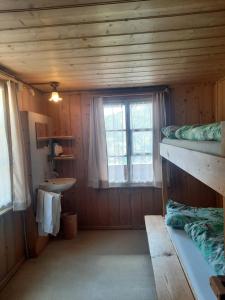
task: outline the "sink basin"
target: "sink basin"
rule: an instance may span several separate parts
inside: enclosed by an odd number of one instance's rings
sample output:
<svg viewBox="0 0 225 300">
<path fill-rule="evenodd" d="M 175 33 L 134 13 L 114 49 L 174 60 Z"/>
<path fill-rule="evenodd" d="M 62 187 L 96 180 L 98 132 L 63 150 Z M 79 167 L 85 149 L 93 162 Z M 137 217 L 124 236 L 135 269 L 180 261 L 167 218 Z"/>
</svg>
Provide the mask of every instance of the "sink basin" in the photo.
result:
<svg viewBox="0 0 225 300">
<path fill-rule="evenodd" d="M 76 183 L 76 179 L 74 178 L 51 178 L 53 179 L 48 179 L 44 182 L 40 184 L 39 188 L 45 190 L 45 191 L 54 192 L 58 193 L 63 192 L 69 189 Z"/>
</svg>

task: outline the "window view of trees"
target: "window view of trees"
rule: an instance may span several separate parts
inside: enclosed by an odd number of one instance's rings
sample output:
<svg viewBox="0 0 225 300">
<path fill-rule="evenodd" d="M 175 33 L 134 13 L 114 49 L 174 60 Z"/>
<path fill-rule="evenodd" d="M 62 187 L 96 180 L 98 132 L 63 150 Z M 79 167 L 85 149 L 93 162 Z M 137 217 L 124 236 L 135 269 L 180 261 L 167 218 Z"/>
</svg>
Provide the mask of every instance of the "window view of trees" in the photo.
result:
<svg viewBox="0 0 225 300">
<path fill-rule="evenodd" d="M 153 139 L 152 132 L 152 103 L 149 101 L 127 101 L 129 100 L 119 103 L 118 102 L 112 103 L 105 103 L 104 108 L 105 125 L 108 157 L 109 179 L 110 183 L 148 183 L 152 182 L 152 143 Z"/>
</svg>

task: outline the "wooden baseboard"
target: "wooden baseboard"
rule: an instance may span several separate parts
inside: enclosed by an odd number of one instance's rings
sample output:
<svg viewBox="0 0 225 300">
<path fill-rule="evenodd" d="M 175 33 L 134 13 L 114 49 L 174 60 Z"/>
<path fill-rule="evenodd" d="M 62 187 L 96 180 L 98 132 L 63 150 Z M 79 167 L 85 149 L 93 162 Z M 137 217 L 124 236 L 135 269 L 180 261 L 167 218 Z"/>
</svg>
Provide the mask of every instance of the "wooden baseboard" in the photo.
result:
<svg viewBox="0 0 225 300">
<path fill-rule="evenodd" d="M 17 263 L 6 275 L 0 282 L 0 291 L 5 287 L 8 282 L 14 275 L 18 270 L 23 263 L 24 263 L 25 259 L 25 257 L 22 257 L 18 263 L 17 261 Z"/>
</svg>

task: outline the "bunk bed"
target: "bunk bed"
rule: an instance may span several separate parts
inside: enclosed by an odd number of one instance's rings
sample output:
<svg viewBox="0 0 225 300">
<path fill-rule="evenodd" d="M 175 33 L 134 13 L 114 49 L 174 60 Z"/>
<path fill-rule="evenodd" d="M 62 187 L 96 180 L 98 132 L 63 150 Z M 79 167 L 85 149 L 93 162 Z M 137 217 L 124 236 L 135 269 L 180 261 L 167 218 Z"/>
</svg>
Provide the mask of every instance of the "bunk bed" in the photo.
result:
<svg viewBox="0 0 225 300">
<path fill-rule="evenodd" d="M 204 300 L 225 299 L 223 294 L 225 289 L 223 284 L 216 275 L 213 269 L 205 260 L 196 246 L 183 230 L 178 230 L 166 225 L 163 217 L 157 216 L 146 216 L 145 220 L 154 272 L 158 297 L 159 300 L 166 299 L 193 299 Z M 223 197 L 223 207 L 225 207 L 225 122 L 221 122 L 221 141 L 214 141 L 198 142 L 186 140 L 181 140 L 164 138 L 160 144 L 160 154 L 162 158 L 163 183 L 162 187 L 163 209 L 163 215 L 165 216 L 168 197 L 167 185 L 168 181 L 168 172 L 167 161 L 171 162 L 191 175 L 210 187 L 217 192 Z M 162 268 L 159 268 L 159 260 L 163 258 L 163 263 Z M 172 276 L 176 271 L 177 275 Z M 224 276 L 220 278 L 224 281 Z"/>
</svg>

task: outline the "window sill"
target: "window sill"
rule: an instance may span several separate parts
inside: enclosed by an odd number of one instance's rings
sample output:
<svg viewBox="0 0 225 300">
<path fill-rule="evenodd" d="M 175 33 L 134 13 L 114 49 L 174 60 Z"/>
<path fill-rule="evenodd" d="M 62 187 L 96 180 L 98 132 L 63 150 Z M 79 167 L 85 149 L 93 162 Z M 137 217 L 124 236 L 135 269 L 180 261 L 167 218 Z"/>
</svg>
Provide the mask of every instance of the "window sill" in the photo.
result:
<svg viewBox="0 0 225 300">
<path fill-rule="evenodd" d="M 142 183 L 134 184 L 126 184 L 120 183 L 122 184 L 117 183 L 119 184 L 110 184 L 108 188 L 107 186 L 107 189 L 122 188 L 156 188 L 158 187 L 154 187 L 151 183 L 144 183 L 140 184 Z"/>
<path fill-rule="evenodd" d="M 0 210 L 0 216 L 4 215 L 5 214 L 14 208 L 13 207 L 12 205 L 5 208 L 1 209 Z"/>
</svg>

